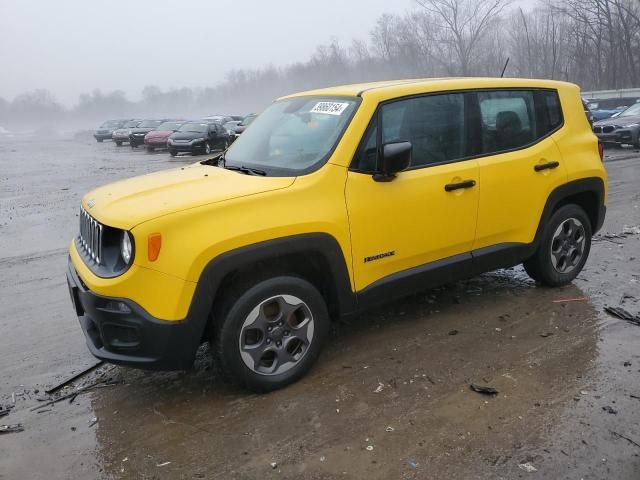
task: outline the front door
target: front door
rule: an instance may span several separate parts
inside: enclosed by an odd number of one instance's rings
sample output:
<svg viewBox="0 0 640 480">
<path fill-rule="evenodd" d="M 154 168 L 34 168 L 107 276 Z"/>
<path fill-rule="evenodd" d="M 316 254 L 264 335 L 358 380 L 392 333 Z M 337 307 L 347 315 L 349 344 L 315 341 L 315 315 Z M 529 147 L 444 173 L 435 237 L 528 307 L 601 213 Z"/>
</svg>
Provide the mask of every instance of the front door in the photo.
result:
<svg viewBox="0 0 640 480">
<path fill-rule="evenodd" d="M 465 93 L 454 93 L 423 96 L 386 103 L 380 106 L 364 138 L 348 174 L 346 185 L 346 200 L 349 217 L 356 289 L 360 291 L 383 278 L 437 261 L 454 262 L 469 258 L 475 234 L 478 203 L 478 161 L 469 158 L 468 132 L 465 128 Z M 388 182 L 376 182 L 371 174 L 379 167 L 382 144 L 408 140 L 413 145 L 413 158 L 411 167 Z"/>
</svg>

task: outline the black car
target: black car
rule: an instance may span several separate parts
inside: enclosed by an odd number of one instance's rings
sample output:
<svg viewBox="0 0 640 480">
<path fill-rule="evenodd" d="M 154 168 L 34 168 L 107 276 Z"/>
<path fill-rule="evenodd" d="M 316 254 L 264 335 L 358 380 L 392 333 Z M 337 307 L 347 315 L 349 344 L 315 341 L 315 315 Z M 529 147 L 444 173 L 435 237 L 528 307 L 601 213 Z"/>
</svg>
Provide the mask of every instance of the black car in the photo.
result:
<svg viewBox="0 0 640 480">
<path fill-rule="evenodd" d="M 614 145 L 631 144 L 636 148 L 640 148 L 640 103 L 636 103 L 614 117 L 598 121 L 593 124 L 593 130 L 600 142 L 606 145 Z"/>
<path fill-rule="evenodd" d="M 130 131 L 129 136 L 129 143 L 132 148 L 139 146 L 144 144 L 145 135 L 170 119 L 162 119 L 160 120 L 144 120 L 138 125 Z"/>
<path fill-rule="evenodd" d="M 186 152 L 196 156 L 199 153 L 204 154 L 208 154 L 213 150 L 223 150 L 227 148 L 230 143 L 229 133 L 220 123 L 207 121 L 201 121 L 199 122 L 188 122 L 181 126 L 179 130 L 172 134 L 169 138 L 167 142 L 168 149 L 171 156 L 175 156 L 179 153 Z"/>
<path fill-rule="evenodd" d="M 105 139 L 111 140 L 112 138 L 113 131 L 118 129 L 122 127 L 128 120 L 110 120 L 105 122 L 97 128 L 94 133 L 94 137 L 98 143 L 102 143 Z"/>
</svg>

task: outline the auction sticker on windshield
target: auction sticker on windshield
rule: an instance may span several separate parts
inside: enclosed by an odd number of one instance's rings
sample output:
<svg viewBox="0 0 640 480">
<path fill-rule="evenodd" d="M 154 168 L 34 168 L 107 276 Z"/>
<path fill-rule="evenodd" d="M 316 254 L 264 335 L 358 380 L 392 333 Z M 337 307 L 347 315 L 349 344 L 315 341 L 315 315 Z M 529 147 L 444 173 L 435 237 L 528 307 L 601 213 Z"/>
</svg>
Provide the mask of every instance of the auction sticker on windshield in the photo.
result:
<svg viewBox="0 0 640 480">
<path fill-rule="evenodd" d="M 317 113 L 333 115 L 340 116 L 349 105 L 349 103 L 331 102 L 318 102 L 310 111 L 310 113 Z"/>
</svg>

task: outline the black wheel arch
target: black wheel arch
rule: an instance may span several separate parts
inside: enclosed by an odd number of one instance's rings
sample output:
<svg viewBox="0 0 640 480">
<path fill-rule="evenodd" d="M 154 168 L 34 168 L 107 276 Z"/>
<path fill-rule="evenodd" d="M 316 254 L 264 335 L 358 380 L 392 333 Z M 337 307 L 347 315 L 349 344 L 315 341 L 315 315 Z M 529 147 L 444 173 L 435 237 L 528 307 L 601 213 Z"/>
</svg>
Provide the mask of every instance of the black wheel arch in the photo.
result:
<svg viewBox="0 0 640 480">
<path fill-rule="evenodd" d="M 572 181 L 557 187 L 548 197 L 539 222 L 534 242 L 534 246 L 538 244 L 543 233 L 545 226 L 555 211 L 567 204 L 576 204 L 583 208 L 587 214 L 590 220 L 593 234 L 600 230 L 604 222 L 606 213 L 605 198 L 605 188 L 604 181 L 598 177 L 589 177 Z"/>
<path fill-rule="evenodd" d="M 301 276 L 318 288 L 327 301 L 330 315 L 335 316 L 349 315 L 357 310 L 356 296 L 352 291 L 350 277 L 346 261 L 337 240 L 331 235 L 324 233 L 308 233 L 274 239 L 249 245 L 221 254 L 210 261 L 204 269 L 199 279 L 189 312 L 188 319 L 200 333 L 200 340 L 205 340 L 209 334 L 213 308 L 232 281 L 236 281 L 238 276 L 257 278 L 264 278 L 266 273 L 296 275 Z"/>
</svg>

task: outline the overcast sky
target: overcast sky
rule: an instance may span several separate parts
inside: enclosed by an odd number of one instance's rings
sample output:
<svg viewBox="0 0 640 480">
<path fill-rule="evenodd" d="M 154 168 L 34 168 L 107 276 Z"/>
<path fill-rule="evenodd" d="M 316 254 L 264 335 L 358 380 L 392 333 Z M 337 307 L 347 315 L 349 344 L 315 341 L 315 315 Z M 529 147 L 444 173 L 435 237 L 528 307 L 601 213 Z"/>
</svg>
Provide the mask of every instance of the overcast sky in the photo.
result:
<svg viewBox="0 0 640 480">
<path fill-rule="evenodd" d="M 156 85 L 162 88 L 211 85 L 224 78 L 224 73 L 234 68 L 260 67 L 269 64 L 282 65 L 308 58 L 318 44 L 329 42 L 333 36 L 346 46 L 354 38 L 365 38 L 380 15 L 385 12 L 402 13 L 416 6 L 413 0 L 173 0 L 0 0 L 0 97 L 10 99 L 22 92 L 38 88 L 48 88 L 59 101 L 69 105 L 75 102 L 79 94 L 98 88 L 107 91 L 123 89 L 131 99 L 136 99 L 144 85 Z M 537 0 L 518 0 L 526 7 Z"/>
</svg>

